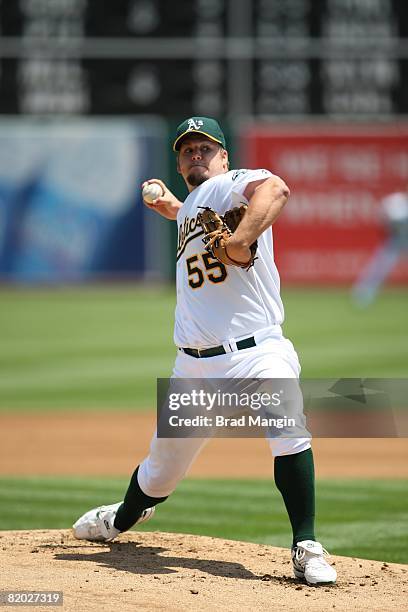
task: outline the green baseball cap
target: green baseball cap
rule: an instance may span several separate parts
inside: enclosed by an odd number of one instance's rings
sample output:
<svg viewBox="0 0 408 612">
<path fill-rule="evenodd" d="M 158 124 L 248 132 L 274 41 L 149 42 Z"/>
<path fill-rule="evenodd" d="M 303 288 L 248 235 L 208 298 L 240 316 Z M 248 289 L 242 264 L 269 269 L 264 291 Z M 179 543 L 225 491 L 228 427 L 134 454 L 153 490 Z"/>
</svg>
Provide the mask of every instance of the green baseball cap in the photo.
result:
<svg viewBox="0 0 408 612">
<path fill-rule="evenodd" d="M 207 117 L 192 117 L 182 122 L 177 128 L 175 140 L 173 144 L 173 150 L 178 151 L 180 147 L 183 137 L 191 133 L 197 133 L 205 135 L 210 139 L 220 144 L 224 148 L 226 148 L 226 144 L 225 137 L 218 123 L 215 119 Z"/>
</svg>

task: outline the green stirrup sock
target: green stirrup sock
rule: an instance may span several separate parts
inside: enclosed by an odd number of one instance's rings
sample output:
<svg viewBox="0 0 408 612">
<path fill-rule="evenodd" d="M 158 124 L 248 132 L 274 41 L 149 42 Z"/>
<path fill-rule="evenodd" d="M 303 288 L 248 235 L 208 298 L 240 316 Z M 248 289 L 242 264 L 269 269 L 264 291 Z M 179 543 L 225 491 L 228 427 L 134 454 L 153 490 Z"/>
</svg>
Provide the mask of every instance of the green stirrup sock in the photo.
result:
<svg viewBox="0 0 408 612">
<path fill-rule="evenodd" d="M 132 476 L 128 489 L 124 498 L 124 501 L 118 509 L 114 522 L 114 526 L 121 531 L 125 531 L 131 528 L 136 522 L 142 513 L 144 509 L 154 506 L 165 501 L 168 497 L 156 498 L 148 496 L 141 490 L 137 478 L 139 466 L 138 465 Z"/>
<path fill-rule="evenodd" d="M 315 508 L 315 488 L 314 465 L 312 449 L 311 448 L 296 454 L 286 455 L 276 457 L 274 463 L 274 474 L 276 486 L 281 493 L 288 513 L 293 533 L 293 545 L 300 541 L 307 540 L 315 540 L 314 530 Z"/>
</svg>

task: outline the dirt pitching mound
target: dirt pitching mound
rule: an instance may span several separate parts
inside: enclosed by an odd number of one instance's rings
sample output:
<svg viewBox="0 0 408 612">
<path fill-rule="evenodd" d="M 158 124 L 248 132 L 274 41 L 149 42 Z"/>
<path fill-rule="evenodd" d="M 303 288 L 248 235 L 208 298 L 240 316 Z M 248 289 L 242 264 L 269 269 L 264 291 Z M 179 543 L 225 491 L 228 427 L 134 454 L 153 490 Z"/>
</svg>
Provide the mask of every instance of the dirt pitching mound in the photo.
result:
<svg viewBox="0 0 408 612">
<path fill-rule="evenodd" d="M 168 611 L 211 610 L 217 609 L 231 611 L 272 609 L 321 611 L 350 609 L 387 611 L 406 610 L 408 567 L 404 565 L 341 557 L 331 557 L 339 575 L 337 586 L 311 587 L 294 580 L 288 550 L 274 547 L 185 534 L 128 532 L 109 545 L 75 540 L 69 530 L 37 530 L 32 531 L 0 531 L 0 571 L 2 590 L 29 591 L 63 591 L 63 611 L 97 611 L 164 610 Z M 51 607 L 35 606 L 35 610 L 49 610 Z"/>
</svg>

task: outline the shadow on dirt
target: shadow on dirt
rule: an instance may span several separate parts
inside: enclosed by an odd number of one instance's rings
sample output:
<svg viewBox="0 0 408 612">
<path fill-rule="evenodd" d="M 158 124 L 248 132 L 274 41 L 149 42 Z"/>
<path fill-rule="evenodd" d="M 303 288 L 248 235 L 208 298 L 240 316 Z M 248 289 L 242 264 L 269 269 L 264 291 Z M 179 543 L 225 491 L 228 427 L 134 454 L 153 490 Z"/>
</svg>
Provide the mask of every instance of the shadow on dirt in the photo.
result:
<svg viewBox="0 0 408 612">
<path fill-rule="evenodd" d="M 93 544 L 96 553 L 57 553 L 54 558 L 58 560 L 81 561 L 89 561 L 102 567 L 113 568 L 119 571 L 130 572 L 137 574 L 169 574 L 174 573 L 184 568 L 205 572 L 211 575 L 237 579 L 259 580 L 261 577 L 254 574 L 245 568 L 242 564 L 233 562 L 177 556 L 162 555 L 170 550 L 162 547 L 143 546 L 136 542 L 113 543 L 107 544 Z"/>
</svg>

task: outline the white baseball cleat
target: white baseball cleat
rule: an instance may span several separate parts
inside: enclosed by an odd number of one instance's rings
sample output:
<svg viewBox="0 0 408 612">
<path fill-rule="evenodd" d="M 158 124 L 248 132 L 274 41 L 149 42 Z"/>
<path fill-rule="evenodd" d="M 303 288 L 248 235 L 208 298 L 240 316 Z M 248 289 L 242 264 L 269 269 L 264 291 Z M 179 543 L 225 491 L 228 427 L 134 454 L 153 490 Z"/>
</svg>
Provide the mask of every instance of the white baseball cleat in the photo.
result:
<svg viewBox="0 0 408 612">
<path fill-rule="evenodd" d="M 304 579 L 310 585 L 336 583 L 337 574 L 336 570 L 326 561 L 325 556 L 329 556 L 329 553 L 324 549 L 320 543 L 310 540 L 305 540 L 297 543 L 296 547 L 292 548 L 292 561 L 294 574 L 296 578 Z"/>
<path fill-rule="evenodd" d="M 120 502 L 110 505 L 97 507 L 89 511 L 80 517 L 74 524 L 72 528 L 74 537 L 78 539 L 83 539 L 93 541 L 109 542 L 118 536 L 121 532 L 114 526 L 114 522 L 118 508 L 124 502 Z M 154 515 L 155 507 L 144 510 L 135 524 L 140 524 L 150 519 Z"/>
</svg>

